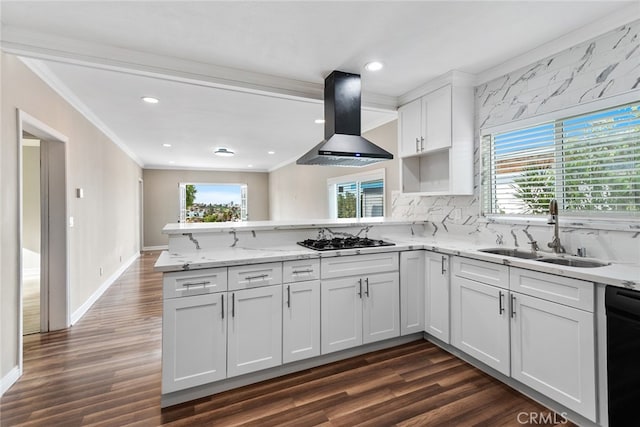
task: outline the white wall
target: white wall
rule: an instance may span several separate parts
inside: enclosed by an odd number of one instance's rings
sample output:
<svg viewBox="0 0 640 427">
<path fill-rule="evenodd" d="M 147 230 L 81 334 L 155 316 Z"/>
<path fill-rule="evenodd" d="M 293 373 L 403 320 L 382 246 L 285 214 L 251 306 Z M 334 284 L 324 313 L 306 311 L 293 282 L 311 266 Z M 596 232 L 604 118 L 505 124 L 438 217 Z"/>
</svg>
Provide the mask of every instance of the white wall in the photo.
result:
<svg viewBox="0 0 640 427">
<path fill-rule="evenodd" d="M 328 178 L 385 168 L 385 216 L 391 216 L 391 192 L 399 189 L 399 174 L 397 154 L 397 120 L 395 120 L 363 134 L 365 138 L 394 154 L 394 159 L 363 167 L 342 167 L 289 164 L 270 173 L 269 182 L 270 216 L 272 220 L 307 219 L 327 218 L 329 214 L 327 183 Z"/>
</svg>

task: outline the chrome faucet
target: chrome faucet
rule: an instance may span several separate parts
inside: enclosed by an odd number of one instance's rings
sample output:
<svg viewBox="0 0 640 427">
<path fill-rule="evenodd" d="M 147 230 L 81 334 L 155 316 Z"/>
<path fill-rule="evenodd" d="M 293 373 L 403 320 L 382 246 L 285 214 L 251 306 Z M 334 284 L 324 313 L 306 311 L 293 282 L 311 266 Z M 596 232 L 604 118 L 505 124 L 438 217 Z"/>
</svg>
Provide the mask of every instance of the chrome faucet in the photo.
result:
<svg viewBox="0 0 640 427">
<path fill-rule="evenodd" d="M 556 199 L 551 199 L 549 206 L 549 217 L 547 223 L 554 225 L 554 236 L 551 242 L 547 244 L 548 247 L 553 249 L 554 253 L 564 253 L 566 252 L 560 241 L 559 234 L 558 208 L 558 204 Z"/>
</svg>

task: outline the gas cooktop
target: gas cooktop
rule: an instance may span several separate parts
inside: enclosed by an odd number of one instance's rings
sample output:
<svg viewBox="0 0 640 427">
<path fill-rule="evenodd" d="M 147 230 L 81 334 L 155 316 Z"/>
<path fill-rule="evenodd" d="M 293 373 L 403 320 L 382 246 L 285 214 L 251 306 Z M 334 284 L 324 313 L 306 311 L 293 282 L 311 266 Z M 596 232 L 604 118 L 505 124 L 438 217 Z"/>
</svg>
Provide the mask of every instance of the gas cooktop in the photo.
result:
<svg viewBox="0 0 640 427">
<path fill-rule="evenodd" d="M 355 237 L 339 238 L 335 237 L 330 239 L 307 239 L 301 242 L 297 242 L 299 245 L 319 251 L 360 248 L 387 246 L 394 246 L 395 243 L 388 242 L 381 240 Z"/>
</svg>

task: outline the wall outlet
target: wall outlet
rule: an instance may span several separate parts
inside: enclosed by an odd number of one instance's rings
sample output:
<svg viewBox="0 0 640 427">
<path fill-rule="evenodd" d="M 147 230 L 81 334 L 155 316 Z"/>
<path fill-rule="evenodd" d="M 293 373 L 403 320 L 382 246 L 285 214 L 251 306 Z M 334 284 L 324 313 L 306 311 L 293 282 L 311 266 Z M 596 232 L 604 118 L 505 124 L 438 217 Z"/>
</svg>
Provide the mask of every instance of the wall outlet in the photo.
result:
<svg viewBox="0 0 640 427">
<path fill-rule="evenodd" d="M 451 220 L 460 220 L 462 216 L 460 208 L 454 208 L 449 216 Z"/>
</svg>

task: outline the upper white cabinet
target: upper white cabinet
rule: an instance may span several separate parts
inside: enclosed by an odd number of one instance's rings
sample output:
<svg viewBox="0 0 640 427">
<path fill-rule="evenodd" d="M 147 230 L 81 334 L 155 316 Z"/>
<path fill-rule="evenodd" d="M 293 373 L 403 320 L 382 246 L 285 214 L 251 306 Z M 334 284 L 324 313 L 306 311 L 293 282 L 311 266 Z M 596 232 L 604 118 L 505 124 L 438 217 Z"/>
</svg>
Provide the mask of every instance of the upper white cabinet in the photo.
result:
<svg viewBox="0 0 640 427">
<path fill-rule="evenodd" d="M 405 335 L 424 331 L 424 308 L 425 276 L 425 252 L 421 250 L 417 251 L 409 251 L 400 253 L 400 303 L 401 325 L 401 335 Z"/>
<path fill-rule="evenodd" d="M 425 313 L 424 320 L 424 331 L 448 344 L 450 341 L 450 292 L 449 257 L 450 256 L 428 251 L 425 254 L 425 296 L 424 301 Z"/>
<path fill-rule="evenodd" d="M 473 84 L 460 78 L 456 78 L 457 74 L 452 73 L 447 82 L 443 80 L 443 85 L 399 107 L 398 112 L 398 130 L 399 154 L 401 158 L 401 174 L 402 192 L 407 193 L 440 194 L 453 194 L 468 195 L 473 194 L 473 167 L 474 99 Z"/>
</svg>

